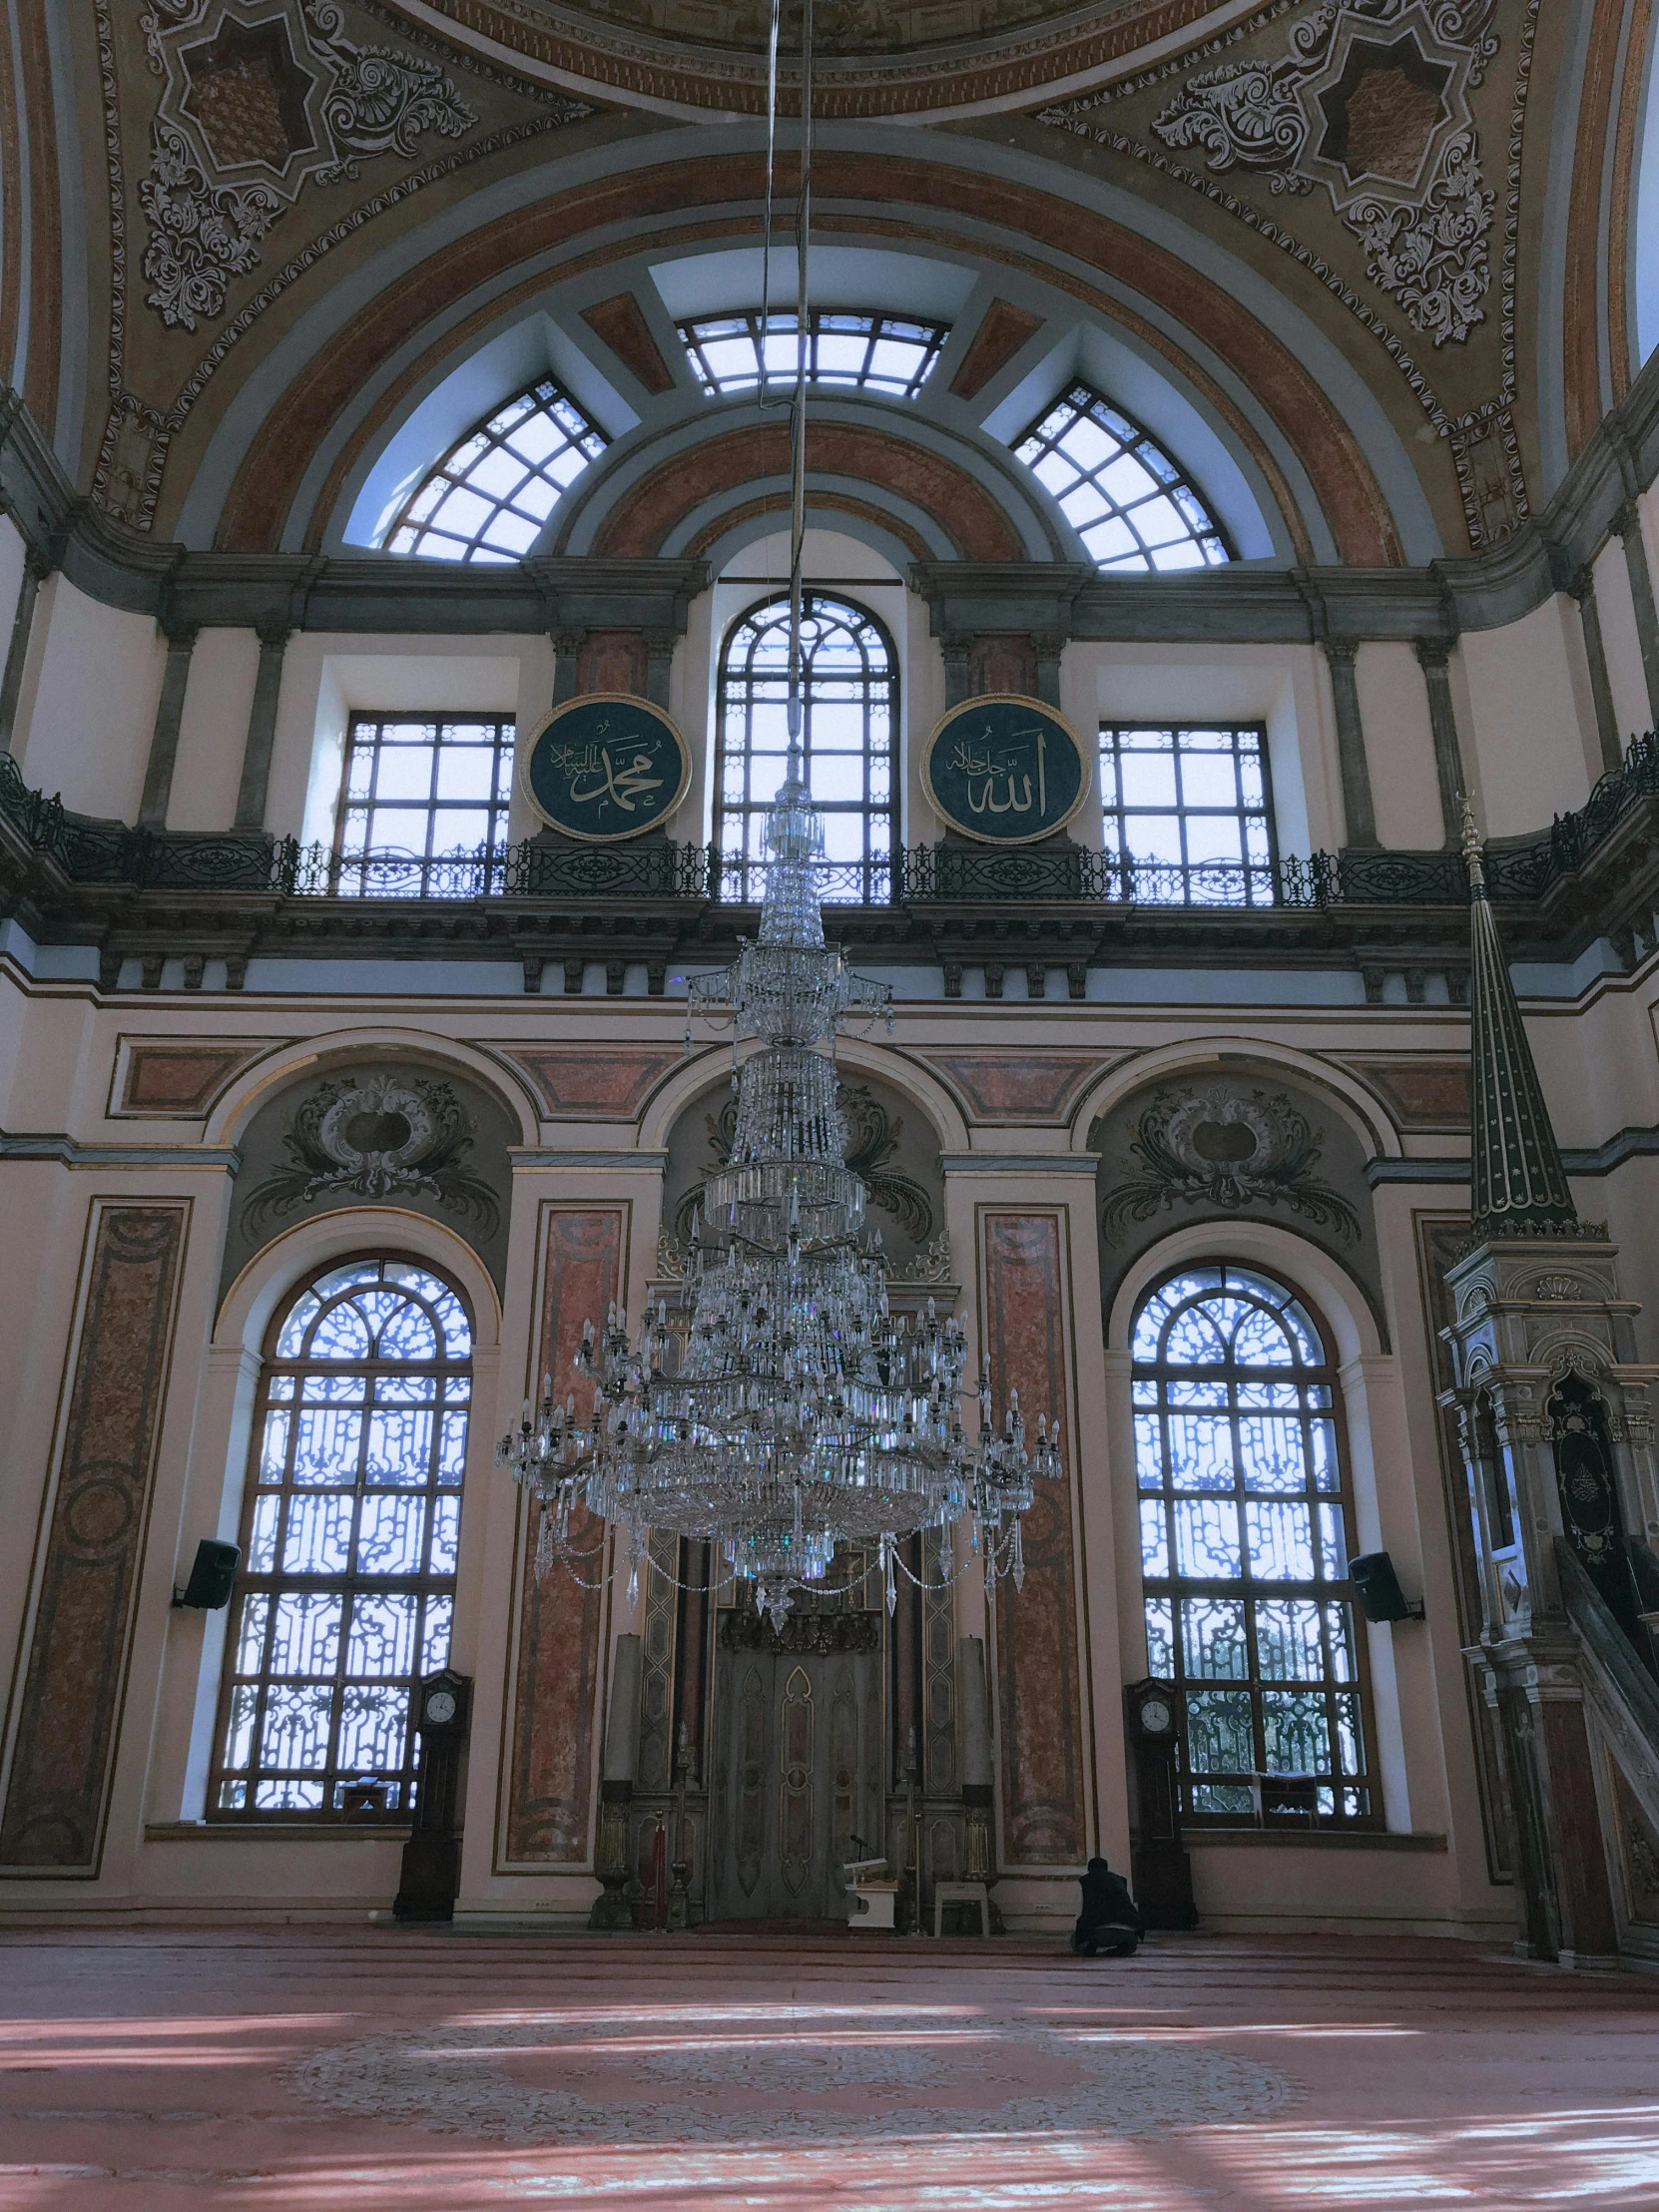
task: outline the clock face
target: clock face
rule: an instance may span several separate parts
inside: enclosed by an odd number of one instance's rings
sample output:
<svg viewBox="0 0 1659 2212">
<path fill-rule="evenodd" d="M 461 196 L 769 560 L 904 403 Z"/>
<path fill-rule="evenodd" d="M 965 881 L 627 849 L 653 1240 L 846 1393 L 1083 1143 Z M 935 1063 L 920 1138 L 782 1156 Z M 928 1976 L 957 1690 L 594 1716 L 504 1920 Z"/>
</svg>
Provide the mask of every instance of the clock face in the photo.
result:
<svg viewBox="0 0 1659 2212">
<path fill-rule="evenodd" d="M 1140 1705 L 1139 1718 L 1143 1731 L 1150 1734 L 1163 1734 L 1169 1732 L 1172 1724 L 1172 1714 L 1168 1702 L 1160 1697 L 1149 1697 Z"/>
<path fill-rule="evenodd" d="M 454 1720 L 457 1709 L 456 1695 L 448 1689 L 440 1688 L 431 1693 L 425 1704 L 425 1719 L 430 1724 L 442 1725 Z"/>
</svg>

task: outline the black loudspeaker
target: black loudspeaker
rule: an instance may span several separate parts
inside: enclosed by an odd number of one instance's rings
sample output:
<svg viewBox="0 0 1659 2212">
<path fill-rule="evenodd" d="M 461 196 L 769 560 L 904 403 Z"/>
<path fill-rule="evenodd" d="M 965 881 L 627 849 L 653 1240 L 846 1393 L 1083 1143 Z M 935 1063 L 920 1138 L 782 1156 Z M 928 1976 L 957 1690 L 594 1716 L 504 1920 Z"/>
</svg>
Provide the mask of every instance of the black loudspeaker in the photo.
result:
<svg viewBox="0 0 1659 2212">
<path fill-rule="evenodd" d="M 1367 1620 L 1376 1624 L 1424 1618 L 1424 1607 L 1407 1600 L 1402 1591 L 1389 1554 L 1385 1550 L 1351 1559 L 1348 1570 Z"/>
<path fill-rule="evenodd" d="M 188 1582 L 183 1591 L 175 1590 L 173 1607 L 210 1610 L 224 1608 L 230 1601 L 241 1558 L 240 1546 L 215 1539 L 201 1539 Z"/>
</svg>

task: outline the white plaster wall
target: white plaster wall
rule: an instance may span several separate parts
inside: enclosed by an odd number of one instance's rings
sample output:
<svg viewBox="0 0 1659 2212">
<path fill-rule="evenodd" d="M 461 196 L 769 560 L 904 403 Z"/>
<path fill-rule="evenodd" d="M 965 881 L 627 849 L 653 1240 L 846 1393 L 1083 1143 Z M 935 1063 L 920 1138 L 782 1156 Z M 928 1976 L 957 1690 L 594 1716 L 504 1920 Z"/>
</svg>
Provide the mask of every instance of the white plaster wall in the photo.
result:
<svg viewBox="0 0 1659 2212">
<path fill-rule="evenodd" d="M 1616 536 L 1611 538 L 1594 561 L 1595 596 L 1617 728 L 1622 746 L 1627 746 L 1632 736 L 1647 731 L 1652 724 L 1627 563 L 1622 541 Z"/>
<path fill-rule="evenodd" d="M 131 824 L 137 817 L 167 648 L 151 617 L 101 606 L 57 573 L 40 590 L 13 747 L 28 782 L 48 793 L 61 793 L 66 808 Z"/>
<path fill-rule="evenodd" d="M 1379 838 L 1384 847 L 1437 848 L 1444 839 L 1430 718 L 1423 672 L 1409 643 L 1378 640 L 1362 644 L 1356 658 L 1356 679 Z"/>
<path fill-rule="evenodd" d="M 9 641 L 24 570 L 24 540 L 8 516 L 0 515 L 0 667 Z"/>
<path fill-rule="evenodd" d="M 168 828 L 183 830 L 225 830 L 233 825 L 259 661 L 259 640 L 252 630 L 211 629 L 200 632 L 192 657 L 168 813 Z"/>
<path fill-rule="evenodd" d="M 1150 724 L 1259 721 L 1266 724 L 1278 844 L 1282 854 L 1304 854 L 1315 848 L 1335 849 L 1344 839 L 1336 767 L 1334 709 L 1322 657 L 1313 646 L 1097 645 L 1071 647 L 1066 661 L 1078 663 L 1076 706 L 1070 712 L 1085 733 L 1107 721 L 1144 721 Z M 1086 714 L 1088 668 L 1093 678 L 1093 713 Z"/>
<path fill-rule="evenodd" d="M 275 737 L 266 826 L 278 835 L 294 833 L 307 841 L 331 842 L 347 717 L 353 710 L 513 714 L 524 729 L 548 709 L 553 685 L 553 649 L 547 637 L 501 636 L 415 638 L 299 632 L 290 640 L 284 658 Z M 524 834 L 532 825 L 514 806 L 513 834 Z"/>
<path fill-rule="evenodd" d="M 1573 682 L 1565 622 L 1577 620 L 1573 602 L 1558 594 L 1520 621 L 1494 630 L 1463 633 L 1453 663 L 1461 661 L 1464 699 L 1459 702 L 1459 731 L 1465 766 L 1477 788 L 1485 828 L 1490 835 L 1518 834 L 1546 828 L 1554 814 L 1581 807 L 1602 764 L 1594 726 L 1584 728 Z"/>
</svg>

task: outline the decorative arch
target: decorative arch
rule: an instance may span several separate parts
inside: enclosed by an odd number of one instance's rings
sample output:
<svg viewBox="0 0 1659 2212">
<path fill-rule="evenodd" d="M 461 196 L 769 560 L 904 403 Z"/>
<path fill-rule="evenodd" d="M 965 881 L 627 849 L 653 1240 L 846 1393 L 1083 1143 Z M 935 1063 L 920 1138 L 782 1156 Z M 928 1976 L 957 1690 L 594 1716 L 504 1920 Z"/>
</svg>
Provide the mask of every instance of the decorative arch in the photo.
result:
<svg viewBox="0 0 1659 2212">
<path fill-rule="evenodd" d="M 517 1128 L 516 1142 L 532 1146 L 539 1137 L 539 1109 L 527 1086 L 500 1060 L 461 1042 L 428 1031 L 411 1031 L 388 1026 L 368 1026 L 285 1043 L 243 1069 L 216 1101 L 204 1131 L 205 1144 L 232 1145 L 271 1092 L 300 1074 L 325 1071 L 355 1058 L 395 1056 L 455 1069 L 491 1093 Z"/>
<path fill-rule="evenodd" d="M 1306 470 L 1343 559 L 1365 566 L 1395 565 L 1402 555 L 1382 487 L 1334 401 L 1287 343 L 1220 285 L 1160 245 L 1078 203 L 1003 177 L 977 176 L 939 161 L 826 152 L 821 187 L 829 200 L 909 204 L 908 228 L 967 217 L 1103 271 L 1178 319 L 1248 385 Z M 326 437 L 360 385 L 363 363 L 395 354 L 515 264 L 544 263 L 599 227 L 649 223 L 738 197 L 758 199 L 763 179 L 758 155 L 669 165 L 550 196 L 534 209 L 501 218 L 406 271 L 319 345 L 267 415 L 260 439 L 245 452 L 221 516 L 216 541 L 227 550 L 263 550 L 279 542 L 285 518 Z M 1275 476 L 1278 468 L 1257 442 L 1260 456 Z M 1118 310 L 1101 294 L 1105 313 Z"/>
<path fill-rule="evenodd" d="M 1074 1154 L 1090 1151 L 1090 1132 L 1104 1116 L 1130 1095 L 1163 1081 L 1218 1073 L 1225 1063 L 1252 1063 L 1279 1071 L 1329 1098 L 1362 1143 L 1378 1158 L 1402 1158 L 1404 1145 L 1391 1119 L 1368 1086 L 1333 1062 L 1274 1040 L 1221 1035 L 1191 1037 L 1146 1053 L 1132 1053 L 1118 1060 L 1080 1095 L 1069 1119 L 1069 1148 Z"/>
</svg>

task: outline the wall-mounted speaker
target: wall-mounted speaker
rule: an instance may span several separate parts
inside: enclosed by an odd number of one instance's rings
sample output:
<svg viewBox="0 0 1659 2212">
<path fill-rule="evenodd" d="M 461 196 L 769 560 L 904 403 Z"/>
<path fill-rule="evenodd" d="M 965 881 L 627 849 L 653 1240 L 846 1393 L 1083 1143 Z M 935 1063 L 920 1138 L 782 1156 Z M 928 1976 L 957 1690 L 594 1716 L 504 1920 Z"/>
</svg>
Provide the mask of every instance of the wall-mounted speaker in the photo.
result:
<svg viewBox="0 0 1659 2212">
<path fill-rule="evenodd" d="M 230 1601 L 241 1557 L 240 1546 L 215 1539 L 201 1539 L 189 1578 L 183 1591 L 175 1590 L 172 1607 L 211 1610 L 223 1608 Z"/>
<path fill-rule="evenodd" d="M 1389 1554 L 1385 1550 L 1354 1558 L 1349 1563 L 1349 1573 L 1367 1620 L 1375 1624 L 1424 1618 L 1423 1604 L 1410 1602 L 1403 1593 Z"/>
</svg>

